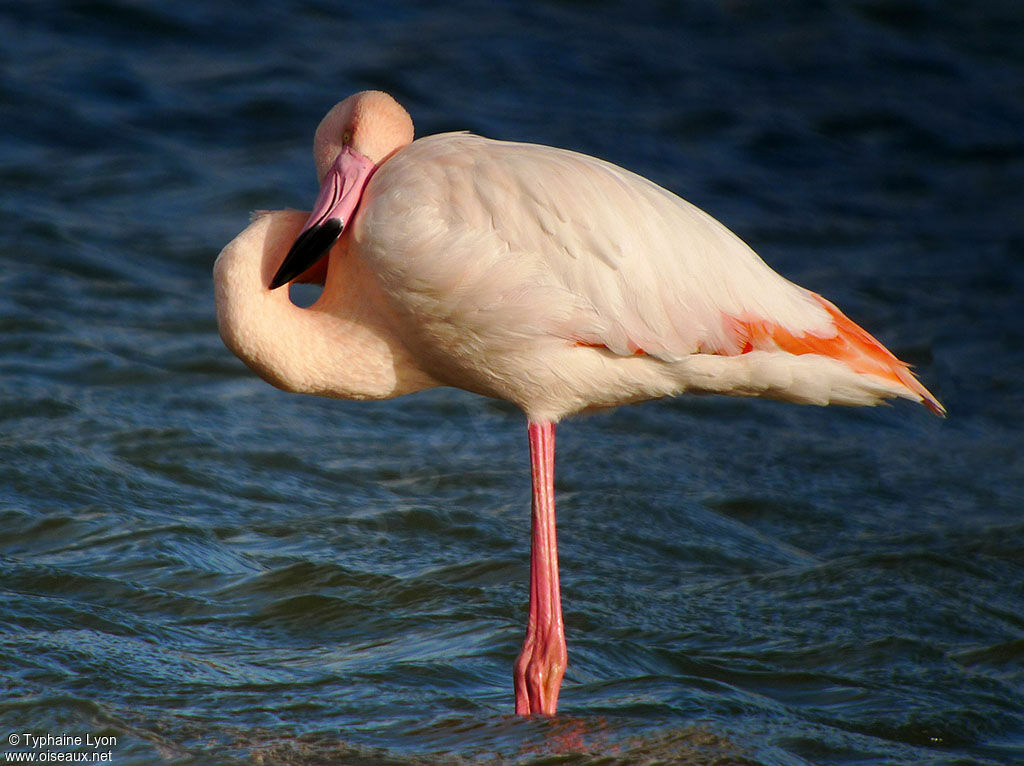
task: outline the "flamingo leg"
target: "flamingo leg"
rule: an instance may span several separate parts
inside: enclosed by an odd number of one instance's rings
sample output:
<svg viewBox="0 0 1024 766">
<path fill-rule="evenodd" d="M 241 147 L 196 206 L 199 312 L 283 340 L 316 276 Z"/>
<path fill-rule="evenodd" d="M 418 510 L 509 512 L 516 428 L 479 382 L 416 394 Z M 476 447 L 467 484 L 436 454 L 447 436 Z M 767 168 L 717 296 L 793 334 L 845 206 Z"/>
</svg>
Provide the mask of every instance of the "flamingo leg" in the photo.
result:
<svg viewBox="0 0 1024 766">
<path fill-rule="evenodd" d="M 531 423 L 528 428 L 530 448 L 532 485 L 531 563 L 529 619 L 523 647 L 514 667 L 516 713 L 522 715 L 538 714 L 553 715 L 556 710 L 559 692 L 567 661 L 567 654 L 560 598 L 557 551 L 554 493 L 554 455 L 555 427 L 553 423 Z"/>
</svg>

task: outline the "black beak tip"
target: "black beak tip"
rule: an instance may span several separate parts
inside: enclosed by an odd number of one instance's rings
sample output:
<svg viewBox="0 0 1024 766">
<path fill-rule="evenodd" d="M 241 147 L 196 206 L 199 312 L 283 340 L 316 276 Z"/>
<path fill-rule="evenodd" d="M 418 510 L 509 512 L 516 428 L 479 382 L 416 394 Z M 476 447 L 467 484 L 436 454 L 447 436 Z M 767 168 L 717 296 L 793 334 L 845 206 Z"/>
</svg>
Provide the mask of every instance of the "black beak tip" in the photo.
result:
<svg viewBox="0 0 1024 766">
<path fill-rule="evenodd" d="M 269 290 L 274 290 L 291 281 L 296 275 L 291 275 L 282 268 L 274 276 L 269 285 Z"/>
<path fill-rule="evenodd" d="M 313 266 L 326 254 L 341 235 L 344 223 L 338 218 L 332 218 L 311 227 L 298 236 L 270 283 L 269 287 L 272 291 L 291 281 Z"/>
</svg>

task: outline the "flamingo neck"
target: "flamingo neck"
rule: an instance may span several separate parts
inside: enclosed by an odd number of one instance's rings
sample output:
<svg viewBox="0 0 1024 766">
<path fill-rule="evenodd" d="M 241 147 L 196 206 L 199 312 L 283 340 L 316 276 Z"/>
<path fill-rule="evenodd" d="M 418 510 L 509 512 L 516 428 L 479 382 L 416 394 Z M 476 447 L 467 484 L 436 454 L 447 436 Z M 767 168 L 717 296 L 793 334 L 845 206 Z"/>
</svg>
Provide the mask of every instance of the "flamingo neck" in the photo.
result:
<svg viewBox="0 0 1024 766">
<path fill-rule="evenodd" d="M 292 304 L 287 289 L 269 290 L 267 286 L 307 216 L 300 211 L 277 211 L 261 215 L 220 253 L 214 269 L 218 323 L 223 342 L 263 379 L 284 390 L 348 399 L 387 399 L 437 384 L 421 371 L 388 324 L 388 311 L 375 284 L 358 259 L 333 253 L 325 287 L 317 303 L 306 309 Z"/>
</svg>

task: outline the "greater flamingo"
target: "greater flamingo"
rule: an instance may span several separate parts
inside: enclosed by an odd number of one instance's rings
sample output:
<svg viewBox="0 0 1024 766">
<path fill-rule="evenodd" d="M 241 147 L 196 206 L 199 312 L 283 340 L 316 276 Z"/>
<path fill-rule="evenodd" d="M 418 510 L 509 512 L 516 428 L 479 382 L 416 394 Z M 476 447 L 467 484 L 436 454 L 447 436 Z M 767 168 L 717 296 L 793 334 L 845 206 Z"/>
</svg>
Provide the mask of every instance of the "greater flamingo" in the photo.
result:
<svg viewBox="0 0 1024 766">
<path fill-rule="evenodd" d="M 918 401 L 940 416 L 944 408 L 893 354 L 825 299 L 780 277 L 727 228 L 701 210 L 640 176 L 590 156 L 550 147 L 490 140 L 466 133 L 449 133 L 413 140 L 413 122 L 406 111 L 386 93 L 371 91 L 351 96 L 330 110 L 315 132 L 314 153 L 321 189 L 311 215 L 288 210 L 259 214 L 220 254 L 214 269 L 219 330 L 226 345 L 264 379 L 284 390 L 348 399 L 385 399 L 443 384 L 513 402 L 527 417 L 533 487 L 529 616 L 524 645 L 513 670 L 517 714 L 554 714 L 567 659 L 559 593 L 553 477 L 555 424 L 567 415 L 688 392 L 757 396 L 808 404 L 872 405 L 892 396 Z M 279 287 L 291 281 L 320 281 L 324 288 L 312 307 L 298 308 Z"/>
</svg>

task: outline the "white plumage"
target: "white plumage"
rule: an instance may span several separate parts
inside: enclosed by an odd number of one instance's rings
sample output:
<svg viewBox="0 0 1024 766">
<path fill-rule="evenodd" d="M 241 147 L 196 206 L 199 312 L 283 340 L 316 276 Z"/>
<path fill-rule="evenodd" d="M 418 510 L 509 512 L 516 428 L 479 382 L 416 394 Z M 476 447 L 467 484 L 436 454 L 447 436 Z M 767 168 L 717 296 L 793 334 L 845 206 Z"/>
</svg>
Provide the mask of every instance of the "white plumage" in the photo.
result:
<svg viewBox="0 0 1024 766">
<path fill-rule="evenodd" d="M 388 160 L 369 182 L 351 232 L 352 243 L 407 321 L 402 326 L 407 347 L 424 349 L 424 367 L 438 380 L 516 402 L 533 420 L 556 420 L 573 412 L 693 390 L 768 396 L 809 403 L 871 404 L 887 396 L 921 397 L 904 386 L 864 377 L 821 357 L 810 360 L 781 351 L 741 356 L 742 342 L 731 330 L 729 318 L 769 319 L 796 337 L 811 333 L 828 339 L 838 334 L 830 315 L 812 294 L 776 274 L 741 240 L 711 216 L 642 177 L 593 157 L 545 146 L 494 141 L 467 134 L 445 134 L 419 139 Z"/>
</svg>

